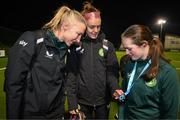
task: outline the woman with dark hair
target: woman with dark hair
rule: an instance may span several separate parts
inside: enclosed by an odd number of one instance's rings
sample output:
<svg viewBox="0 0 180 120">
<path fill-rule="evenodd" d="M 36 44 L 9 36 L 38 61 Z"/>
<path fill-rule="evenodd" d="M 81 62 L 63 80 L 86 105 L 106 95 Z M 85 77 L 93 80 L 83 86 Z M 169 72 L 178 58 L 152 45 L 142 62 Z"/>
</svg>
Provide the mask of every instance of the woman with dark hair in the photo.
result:
<svg viewBox="0 0 180 120">
<path fill-rule="evenodd" d="M 101 20 L 100 11 L 94 7 L 91 3 L 87 2 L 84 5 L 82 13 L 87 23 L 86 36 L 82 38 L 82 42 L 81 46 L 82 50 L 76 55 L 78 59 L 78 65 L 77 63 L 79 73 L 79 77 L 74 80 L 70 79 L 67 83 L 67 88 L 69 108 L 71 114 L 75 114 L 79 104 L 82 112 L 84 112 L 87 119 L 108 119 L 109 107 L 110 101 L 112 97 L 118 98 L 118 94 L 119 94 L 123 91 L 119 89 L 118 83 L 119 71 L 119 66 L 114 47 L 112 43 L 106 39 L 105 34 L 101 30 Z M 77 81 L 76 89 L 73 87 L 76 83 Z M 76 60 L 74 59 L 73 63 Z M 72 64 L 75 65 L 77 64 Z"/>
<path fill-rule="evenodd" d="M 147 26 L 141 25 L 132 25 L 123 32 L 121 36 L 123 47 L 125 48 L 127 56 L 131 59 L 124 65 L 123 73 L 124 80 L 123 78 L 122 84 L 123 90 L 125 94 L 125 98 L 123 106 L 125 108 L 119 108 L 123 110 L 123 116 L 118 115 L 120 118 L 129 119 L 177 119 L 179 103 L 179 80 L 178 75 L 175 68 L 170 65 L 168 60 L 164 57 L 163 52 L 163 47 L 159 39 L 154 37 L 153 36 L 150 30 Z"/>
</svg>

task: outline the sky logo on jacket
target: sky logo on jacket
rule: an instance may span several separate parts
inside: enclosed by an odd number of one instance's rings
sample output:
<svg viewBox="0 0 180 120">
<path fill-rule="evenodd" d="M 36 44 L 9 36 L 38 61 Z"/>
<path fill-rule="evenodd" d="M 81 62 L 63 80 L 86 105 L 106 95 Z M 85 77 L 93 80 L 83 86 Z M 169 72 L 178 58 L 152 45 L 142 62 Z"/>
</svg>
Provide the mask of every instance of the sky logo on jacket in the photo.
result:
<svg viewBox="0 0 180 120">
<path fill-rule="evenodd" d="M 23 40 L 21 40 L 20 42 L 19 40 L 19 45 L 22 45 L 23 47 L 27 45 L 28 43 Z"/>
</svg>

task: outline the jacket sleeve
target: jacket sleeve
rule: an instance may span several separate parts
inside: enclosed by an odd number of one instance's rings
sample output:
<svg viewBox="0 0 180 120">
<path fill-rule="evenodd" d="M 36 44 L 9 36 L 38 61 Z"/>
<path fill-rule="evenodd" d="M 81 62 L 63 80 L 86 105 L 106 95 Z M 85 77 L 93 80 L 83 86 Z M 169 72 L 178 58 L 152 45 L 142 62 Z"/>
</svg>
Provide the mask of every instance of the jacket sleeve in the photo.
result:
<svg viewBox="0 0 180 120">
<path fill-rule="evenodd" d="M 22 116 L 24 99 L 23 98 L 25 85 L 26 81 L 27 73 L 28 72 L 32 56 L 34 52 L 34 46 L 35 42 L 33 41 L 34 39 L 33 33 L 31 32 L 24 32 L 12 47 L 9 52 L 7 67 L 5 73 L 5 80 L 4 89 L 6 93 L 6 101 L 7 107 L 6 105 L 7 115 L 7 119 L 18 119 Z"/>
<path fill-rule="evenodd" d="M 175 69 L 170 69 L 172 70 L 168 70 L 166 73 L 162 73 L 164 74 L 161 83 L 162 81 L 161 88 L 161 96 L 160 100 L 161 99 L 160 103 L 161 103 L 160 109 L 161 115 L 162 118 L 160 119 L 177 119 L 179 106 L 180 102 L 179 97 L 180 94 L 179 89 L 180 91 L 179 84 L 180 86 L 179 81 L 178 75 Z"/>
<path fill-rule="evenodd" d="M 78 77 L 78 70 L 77 65 L 78 63 L 76 54 L 74 50 L 71 50 L 71 51 L 68 56 L 67 61 L 67 74 L 66 89 L 67 93 L 68 107 L 69 111 L 72 110 L 73 110 L 78 108 L 77 97 L 77 91 L 78 79 L 77 81 Z"/>
<path fill-rule="evenodd" d="M 118 60 L 116 54 L 115 49 L 112 43 L 108 42 L 108 47 L 109 45 L 108 50 L 109 48 L 107 55 L 107 83 L 111 92 L 111 96 L 115 91 L 117 89 L 119 89 L 119 83 L 118 85 L 119 79 L 119 67 Z"/>
</svg>

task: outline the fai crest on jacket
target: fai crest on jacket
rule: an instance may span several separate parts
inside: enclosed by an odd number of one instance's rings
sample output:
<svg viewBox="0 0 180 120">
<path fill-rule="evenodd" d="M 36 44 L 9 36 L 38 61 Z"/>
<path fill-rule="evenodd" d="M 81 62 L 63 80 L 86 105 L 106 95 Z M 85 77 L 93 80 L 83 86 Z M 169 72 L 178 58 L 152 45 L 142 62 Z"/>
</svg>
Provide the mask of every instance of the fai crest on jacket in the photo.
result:
<svg viewBox="0 0 180 120">
<path fill-rule="evenodd" d="M 153 79 L 147 82 L 144 83 L 149 87 L 153 87 L 156 86 L 157 82 L 157 80 L 158 79 L 154 78 Z"/>
<path fill-rule="evenodd" d="M 98 52 L 98 54 L 102 57 L 104 57 L 104 52 L 103 48 L 100 48 Z"/>
</svg>

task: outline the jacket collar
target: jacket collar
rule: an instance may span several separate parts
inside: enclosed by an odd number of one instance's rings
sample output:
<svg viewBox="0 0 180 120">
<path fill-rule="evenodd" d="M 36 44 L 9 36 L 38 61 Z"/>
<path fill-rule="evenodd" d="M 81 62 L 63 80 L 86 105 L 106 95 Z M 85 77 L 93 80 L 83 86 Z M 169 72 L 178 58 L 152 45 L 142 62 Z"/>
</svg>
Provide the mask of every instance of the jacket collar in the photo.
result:
<svg viewBox="0 0 180 120">
<path fill-rule="evenodd" d="M 65 42 L 60 42 L 60 41 L 54 34 L 51 30 L 47 30 L 46 34 L 48 39 L 47 40 L 46 44 L 52 47 L 55 47 L 61 50 L 64 49 L 68 49 L 68 47 Z"/>
<path fill-rule="evenodd" d="M 87 35 L 82 39 L 82 41 L 95 42 L 93 43 L 102 42 L 103 39 L 105 39 L 105 35 L 101 30 L 100 32 L 95 40 L 91 38 Z"/>
</svg>

